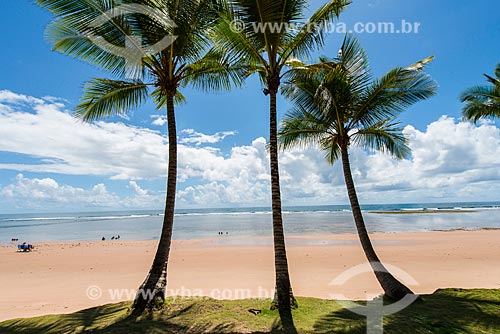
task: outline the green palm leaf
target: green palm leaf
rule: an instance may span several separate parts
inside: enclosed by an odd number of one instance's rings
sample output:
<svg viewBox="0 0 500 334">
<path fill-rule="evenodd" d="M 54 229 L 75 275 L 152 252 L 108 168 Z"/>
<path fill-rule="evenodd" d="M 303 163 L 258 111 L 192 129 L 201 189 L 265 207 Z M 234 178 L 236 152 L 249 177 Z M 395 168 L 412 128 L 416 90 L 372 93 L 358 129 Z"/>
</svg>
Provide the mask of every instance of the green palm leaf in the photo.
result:
<svg viewBox="0 0 500 334">
<path fill-rule="evenodd" d="M 408 145 L 408 141 L 398 123 L 390 123 L 387 121 L 382 121 L 367 128 L 361 129 L 354 133 L 351 138 L 353 144 L 357 146 L 367 148 L 374 151 L 379 151 L 390 154 L 397 159 L 403 159 L 411 157 L 411 150 Z"/>
<path fill-rule="evenodd" d="M 328 124 L 317 110 L 309 111 L 299 106 L 291 110 L 282 120 L 279 132 L 279 137 L 280 147 L 283 149 L 288 149 L 292 147 L 304 147 L 316 143 L 320 140 L 328 135 Z"/>
<path fill-rule="evenodd" d="M 182 75 L 184 78 L 183 85 L 190 84 L 199 89 L 206 91 L 213 91 L 228 90 L 233 86 L 242 87 L 244 79 L 249 74 L 250 70 L 246 64 L 233 56 L 217 48 L 212 48 L 204 57 L 184 68 Z"/>
<path fill-rule="evenodd" d="M 420 62 L 405 68 L 396 68 L 390 71 L 380 79 L 375 81 L 364 90 L 359 99 L 355 121 L 360 122 L 367 126 L 390 117 L 394 117 L 411 106 L 435 95 L 437 88 L 436 82 L 427 74 L 414 66 L 421 64 Z"/>
<path fill-rule="evenodd" d="M 461 101 L 467 104 L 463 108 L 463 115 L 464 119 L 470 120 L 475 123 L 484 118 L 500 118 L 500 63 L 495 72 L 496 78 L 486 75 L 487 81 L 492 85 L 488 86 L 478 86 L 470 88 L 463 93 L 461 97 Z"/>
<path fill-rule="evenodd" d="M 324 38 L 326 31 L 326 26 L 339 17 L 341 12 L 345 10 L 352 2 L 351 0 L 331 0 L 319 8 L 311 17 L 295 36 L 287 44 L 282 56 L 285 59 L 291 56 L 298 57 L 307 57 L 313 49 L 324 44 Z"/>
<path fill-rule="evenodd" d="M 130 82 L 120 81 L 98 78 L 87 81 L 84 87 L 84 94 L 81 102 L 76 108 L 76 116 L 81 118 L 85 121 L 92 121 L 105 116 L 122 115 L 139 106 L 148 98 L 148 86 L 140 81 L 136 82 Z"/>
</svg>

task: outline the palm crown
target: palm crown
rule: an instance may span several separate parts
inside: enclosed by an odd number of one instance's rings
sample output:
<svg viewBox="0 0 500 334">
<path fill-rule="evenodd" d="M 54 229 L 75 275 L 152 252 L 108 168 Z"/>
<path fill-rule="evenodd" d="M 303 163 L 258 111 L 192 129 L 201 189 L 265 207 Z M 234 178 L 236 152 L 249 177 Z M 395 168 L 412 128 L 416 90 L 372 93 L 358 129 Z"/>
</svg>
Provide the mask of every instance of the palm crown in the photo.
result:
<svg viewBox="0 0 500 334">
<path fill-rule="evenodd" d="M 302 0 L 280 1 L 270 0 L 234 0 L 228 1 L 230 5 L 223 15 L 223 19 L 217 27 L 214 37 L 215 43 L 222 48 L 229 50 L 248 65 L 249 73 L 258 73 L 263 83 L 270 89 L 274 91 L 278 89 L 279 81 L 286 72 L 282 72 L 288 67 L 304 65 L 298 58 L 306 57 L 317 47 L 323 45 L 325 32 L 324 25 L 337 17 L 352 2 L 348 0 L 332 0 L 321 6 L 305 23 L 303 20 L 308 1 Z M 245 23 L 243 29 L 234 29 L 233 22 L 240 21 Z"/>
<path fill-rule="evenodd" d="M 184 99 L 178 90 L 179 86 L 192 84 L 198 88 L 210 90 L 229 88 L 232 82 L 240 83 L 238 70 L 229 67 L 230 57 L 214 49 L 208 50 L 210 43 L 208 37 L 209 29 L 217 19 L 220 4 L 213 0 L 200 0 L 196 1 L 180 0 L 165 1 L 155 0 L 146 0 L 141 2 L 140 6 L 150 9 L 151 14 L 135 13 L 137 4 L 129 0 L 37 0 L 40 5 L 52 11 L 56 18 L 47 30 L 47 37 L 53 44 L 55 50 L 83 60 L 113 73 L 119 80 L 96 78 L 89 81 L 85 86 L 81 103 L 77 108 L 77 115 L 87 121 L 91 121 L 101 117 L 124 113 L 138 107 L 151 94 L 159 108 L 166 106 L 167 95 L 172 94 L 178 103 Z M 143 60 L 131 68 L 127 60 L 127 54 L 117 54 L 110 46 L 105 47 L 96 42 L 95 36 L 104 40 L 107 45 L 133 53 L 144 52 Z M 159 42 L 167 36 L 174 42 L 154 54 L 144 53 L 148 46 Z M 103 17 L 110 17 L 97 27 L 87 23 L 98 22 Z M 120 8 L 124 14 L 112 17 L 111 12 Z M 141 37 L 142 45 L 137 45 L 137 39 L 130 39 L 131 35 Z"/>
<path fill-rule="evenodd" d="M 488 86 L 478 86 L 470 88 L 462 94 L 461 101 L 467 103 L 463 109 L 463 114 L 464 118 L 476 122 L 481 118 L 500 117 L 500 64 L 498 64 L 495 73 L 495 78 L 485 74 L 486 79 L 491 84 Z"/>
<path fill-rule="evenodd" d="M 432 61 L 431 57 L 405 68 L 394 68 L 380 79 L 372 80 L 366 54 L 356 38 L 347 36 L 337 58 L 330 60 L 324 58 L 320 59 L 320 63 L 305 70 L 295 70 L 293 83 L 285 85 L 284 94 L 293 101 L 295 106 L 284 118 L 280 132 L 280 144 L 285 148 L 296 145 L 319 144 L 330 164 L 340 157 L 341 149 L 356 145 L 369 149 L 387 152 L 400 159 L 410 156 L 410 149 L 399 125 L 395 119 L 401 112 L 410 106 L 435 94 L 436 85 L 430 77 L 421 71 L 426 63 Z"/>
</svg>

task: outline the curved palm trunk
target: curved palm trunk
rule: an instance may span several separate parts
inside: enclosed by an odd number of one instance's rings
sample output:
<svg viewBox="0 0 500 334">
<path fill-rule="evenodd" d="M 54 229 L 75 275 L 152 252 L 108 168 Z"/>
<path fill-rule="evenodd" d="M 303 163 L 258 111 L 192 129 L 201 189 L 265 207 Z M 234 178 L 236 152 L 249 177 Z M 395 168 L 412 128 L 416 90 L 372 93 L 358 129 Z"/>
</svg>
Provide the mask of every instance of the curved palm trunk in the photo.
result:
<svg viewBox="0 0 500 334">
<path fill-rule="evenodd" d="M 293 296 L 290 283 L 283 225 L 279 173 L 277 133 L 277 101 L 276 103 L 277 92 L 275 91 L 270 93 L 270 144 L 269 142 L 270 158 L 271 186 L 272 190 L 272 208 L 273 230 L 274 242 L 275 264 L 276 280 L 277 304 L 283 328 L 286 333 L 296 333 L 291 311 Z"/>
<path fill-rule="evenodd" d="M 148 275 L 137 293 L 133 306 L 133 315 L 140 315 L 146 308 L 153 309 L 162 306 L 164 302 L 167 283 L 167 269 L 173 229 L 176 188 L 177 172 L 177 141 L 174 102 L 173 95 L 169 94 L 167 97 L 167 116 L 168 124 L 169 154 L 166 201 L 162 231 L 156 254 L 151 268 Z"/>
<path fill-rule="evenodd" d="M 407 295 L 413 293 L 410 289 L 400 282 L 391 274 L 387 270 L 380 261 L 373 247 L 366 228 L 358 200 L 351 172 L 349 157 L 348 152 L 348 148 L 344 146 L 345 147 L 341 147 L 341 152 L 344 176 L 350 202 L 359 238 L 365 254 L 375 273 L 376 277 L 387 296 L 394 299 L 399 300 L 403 298 Z"/>
</svg>

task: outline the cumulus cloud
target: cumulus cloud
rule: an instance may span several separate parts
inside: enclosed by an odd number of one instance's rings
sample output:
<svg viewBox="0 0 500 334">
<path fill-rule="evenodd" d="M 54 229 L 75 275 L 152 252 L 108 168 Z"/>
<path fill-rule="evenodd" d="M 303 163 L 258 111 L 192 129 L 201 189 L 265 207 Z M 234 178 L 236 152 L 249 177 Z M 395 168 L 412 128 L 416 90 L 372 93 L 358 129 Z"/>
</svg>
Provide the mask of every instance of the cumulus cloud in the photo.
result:
<svg viewBox="0 0 500 334">
<path fill-rule="evenodd" d="M 180 202 L 187 205 L 194 203 L 205 205 L 235 204 L 242 205 L 268 205 L 270 196 L 269 187 L 270 178 L 269 173 L 269 162 L 266 149 L 266 139 L 258 138 L 248 146 L 233 147 L 229 155 L 226 159 L 217 151 L 204 151 L 206 155 L 197 158 L 198 151 L 188 148 L 179 153 L 185 163 L 181 167 L 181 172 L 186 178 L 197 177 L 202 179 L 201 184 L 189 187 L 179 192 L 179 198 Z"/>
<path fill-rule="evenodd" d="M 390 201 L 434 201 L 438 200 L 451 201 L 465 200 L 470 201 L 494 200 L 498 198 L 499 192 L 486 193 L 485 189 L 500 185 L 500 130 L 491 123 L 485 122 L 478 126 L 465 122 L 460 122 L 452 118 L 444 116 L 430 124 L 425 131 L 420 131 L 411 126 L 407 126 L 404 130 L 405 135 L 409 138 L 413 154 L 412 159 L 404 161 L 395 161 L 384 155 L 378 153 L 359 158 L 359 162 L 364 172 L 357 176 L 362 189 L 372 201 L 387 195 Z"/>
<path fill-rule="evenodd" d="M 167 116 L 163 115 L 152 115 L 151 117 L 153 120 L 152 125 L 163 127 L 166 123 L 167 125 Z"/>
<path fill-rule="evenodd" d="M 64 109 L 64 103 L 53 102 L 55 98 L 39 99 L 7 91 L 0 91 L 0 151 L 22 154 L 38 159 L 30 164 L 20 164 L 14 161 L 0 163 L 0 169 L 7 169 L 30 172 L 43 172 L 73 175 L 91 175 L 108 176 L 112 179 L 125 180 L 155 179 L 164 177 L 167 169 L 168 141 L 159 131 L 118 123 L 100 121 L 93 124 L 87 124 L 77 120 Z M 185 147 L 181 144 L 190 145 L 215 144 L 236 133 L 234 130 L 208 135 L 192 130 L 183 130 L 179 139 L 181 152 L 185 152 L 185 157 L 192 160 L 204 157 L 210 161 L 220 160 L 217 156 L 218 150 L 210 147 L 206 148 Z M 188 168 L 183 179 L 191 174 L 191 162 L 180 162 Z"/>
<path fill-rule="evenodd" d="M 129 188 L 133 189 L 137 195 L 142 196 L 146 196 L 150 194 L 151 193 L 147 190 L 141 188 L 137 183 L 138 182 L 133 181 L 129 181 Z"/>
<path fill-rule="evenodd" d="M 15 182 L 0 189 L 0 194 L 6 201 L 12 201 L 15 206 L 20 206 L 26 208 L 43 208 L 42 204 L 56 205 L 61 204 L 77 204 L 83 207 L 103 207 L 116 206 L 119 201 L 119 197 L 114 194 L 108 192 L 104 184 L 98 184 L 89 189 L 85 189 L 66 185 L 59 185 L 53 178 L 45 178 L 41 179 L 35 178 L 26 178 L 22 174 L 18 174 Z"/>
<path fill-rule="evenodd" d="M 214 144 L 219 142 L 223 140 L 229 136 L 233 136 L 238 132 L 234 131 L 230 131 L 218 132 L 212 135 L 203 134 L 192 129 L 186 129 L 181 131 L 181 133 L 187 135 L 187 137 L 181 139 L 179 143 L 188 144 L 194 144 L 198 146 L 204 144 Z"/>
<path fill-rule="evenodd" d="M 500 192 L 500 130 L 492 124 L 485 122 L 477 126 L 444 116 L 438 120 L 429 125 L 425 131 L 420 131 L 411 126 L 405 128 L 404 133 L 409 139 L 413 154 L 411 160 L 397 161 L 384 154 L 353 148 L 350 153 L 352 171 L 361 199 L 366 203 L 458 201 L 474 201 L 497 200 Z M 199 165 L 197 169 L 192 169 L 188 176 L 200 176 L 209 182 L 190 187 L 180 192 L 180 198 L 186 202 L 205 203 L 269 203 L 269 171 L 265 140 L 262 138 L 255 141 L 251 146 L 234 148 L 228 158 Z M 293 150 L 281 153 L 280 162 L 282 190 L 285 203 L 299 205 L 346 203 L 347 197 L 340 161 L 331 166 L 326 163 L 323 154 L 315 148 Z"/>
<path fill-rule="evenodd" d="M 105 184 L 101 183 L 86 189 L 69 185 L 62 185 L 52 178 L 27 178 L 22 174 L 18 174 L 15 179 L 15 182 L 0 189 L 0 198 L 8 202 L 15 208 L 38 210 L 65 209 L 77 209 L 75 210 L 104 208 L 111 209 L 150 208 L 160 208 L 164 198 L 162 194 L 143 189 L 134 181 L 130 181 L 130 188 L 134 190 L 134 194 L 130 196 L 120 196 L 115 193 L 109 192 Z"/>
<path fill-rule="evenodd" d="M 155 178 L 164 174 L 167 159 L 166 154 L 167 141 L 159 132 L 118 123 L 98 122 L 94 124 L 86 124 L 77 120 L 65 110 L 63 103 L 29 97 L 7 91 L 0 91 L 0 123 L 0 151 L 23 154 L 36 159 L 33 163 L 20 164 L 15 161 L 0 162 L 0 169 L 10 169 L 19 171 L 56 173 L 72 175 L 102 175 L 117 179 L 132 179 Z"/>
</svg>

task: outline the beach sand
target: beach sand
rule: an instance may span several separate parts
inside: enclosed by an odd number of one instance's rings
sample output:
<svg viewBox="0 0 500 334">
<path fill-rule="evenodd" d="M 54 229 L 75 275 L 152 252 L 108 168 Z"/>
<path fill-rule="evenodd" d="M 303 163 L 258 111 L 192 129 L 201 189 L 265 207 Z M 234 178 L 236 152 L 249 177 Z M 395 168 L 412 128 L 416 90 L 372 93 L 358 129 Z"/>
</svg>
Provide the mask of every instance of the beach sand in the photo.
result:
<svg viewBox="0 0 500 334">
<path fill-rule="evenodd" d="M 33 253 L 18 253 L 15 245 L 0 247 L 0 320 L 56 313 L 69 313 L 107 303 L 127 300 L 145 277 L 152 261 L 157 243 L 153 241 L 101 241 L 95 242 L 37 243 Z M 431 293 L 440 288 L 500 288 L 500 231 L 464 231 L 394 234 L 376 234 L 372 236 L 376 249 L 384 263 L 396 266 L 415 279 L 418 284 L 410 287 L 417 293 Z M 206 240 L 174 241 L 169 265 L 168 286 L 170 294 L 189 295 L 204 295 L 222 299 L 237 299 L 270 295 L 274 286 L 273 250 L 270 238 L 251 238 L 239 239 L 229 236 Z M 331 286 L 330 282 L 348 269 L 366 262 L 356 235 L 330 235 L 322 236 L 291 237 L 287 239 L 291 280 L 295 295 L 323 298 L 342 295 L 347 298 L 362 299 L 382 292 L 371 272 L 357 275 L 340 286 Z M 116 290 L 120 296 L 110 294 L 110 289 Z"/>
</svg>

